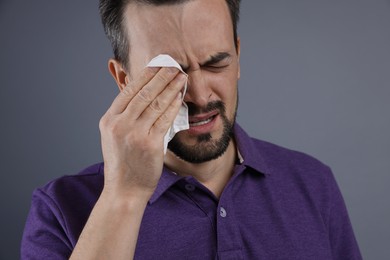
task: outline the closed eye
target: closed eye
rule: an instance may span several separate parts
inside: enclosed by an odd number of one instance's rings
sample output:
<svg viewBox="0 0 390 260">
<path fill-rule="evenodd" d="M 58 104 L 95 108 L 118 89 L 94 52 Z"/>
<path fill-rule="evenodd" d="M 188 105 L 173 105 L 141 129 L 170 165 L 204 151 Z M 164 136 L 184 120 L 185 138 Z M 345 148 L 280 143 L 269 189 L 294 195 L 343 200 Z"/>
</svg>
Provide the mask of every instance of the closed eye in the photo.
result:
<svg viewBox="0 0 390 260">
<path fill-rule="evenodd" d="M 214 72 L 220 72 L 227 68 L 230 64 L 224 64 L 222 65 L 217 64 L 213 65 L 207 66 L 202 66 L 203 69 Z"/>
<path fill-rule="evenodd" d="M 211 71 L 213 71 L 217 72 L 222 71 L 226 68 L 231 64 L 232 58 L 230 54 L 226 52 L 220 52 L 213 56 L 207 61 L 201 65 L 201 67 Z"/>
<path fill-rule="evenodd" d="M 216 72 L 222 71 L 230 65 L 232 61 L 232 56 L 227 52 L 218 52 L 217 54 L 209 56 L 211 57 L 200 65 L 201 68 L 204 69 L 211 71 Z M 187 73 L 190 69 L 188 66 L 183 66 L 185 65 L 180 64 L 184 71 Z"/>
</svg>

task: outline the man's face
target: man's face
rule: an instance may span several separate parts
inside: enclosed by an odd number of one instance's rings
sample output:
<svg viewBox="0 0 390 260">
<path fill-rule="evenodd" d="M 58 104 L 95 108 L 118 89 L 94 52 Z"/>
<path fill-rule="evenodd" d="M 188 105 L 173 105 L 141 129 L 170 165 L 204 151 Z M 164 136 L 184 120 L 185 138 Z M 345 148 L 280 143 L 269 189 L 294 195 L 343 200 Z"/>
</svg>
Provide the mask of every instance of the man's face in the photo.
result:
<svg viewBox="0 0 390 260">
<path fill-rule="evenodd" d="M 125 13 L 125 23 L 128 29 L 128 35 L 130 43 L 129 75 L 138 75 L 150 60 L 159 54 L 169 54 L 180 64 L 189 76 L 187 92 L 184 99 L 189 108 L 190 129 L 178 133 L 169 144 L 168 148 L 179 157 L 192 163 L 199 163 L 214 159 L 224 153 L 230 141 L 237 107 L 237 82 L 240 76 L 239 61 L 239 43 L 237 50 L 235 46 L 232 23 L 228 7 L 225 0 L 193 0 L 183 4 L 165 5 L 161 6 L 130 4 Z"/>
</svg>

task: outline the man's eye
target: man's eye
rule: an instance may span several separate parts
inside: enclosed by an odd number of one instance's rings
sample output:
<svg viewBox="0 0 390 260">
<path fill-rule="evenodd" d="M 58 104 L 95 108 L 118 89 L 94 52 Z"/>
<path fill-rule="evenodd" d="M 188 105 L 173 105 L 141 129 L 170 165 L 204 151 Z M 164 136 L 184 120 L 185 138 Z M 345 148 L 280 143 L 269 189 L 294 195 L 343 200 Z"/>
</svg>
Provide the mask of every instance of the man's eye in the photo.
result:
<svg viewBox="0 0 390 260">
<path fill-rule="evenodd" d="M 211 66 L 206 66 L 207 71 L 208 70 L 215 71 L 219 71 L 224 69 L 228 67 L 228 65 L 209 65 Z"/>
</svg>

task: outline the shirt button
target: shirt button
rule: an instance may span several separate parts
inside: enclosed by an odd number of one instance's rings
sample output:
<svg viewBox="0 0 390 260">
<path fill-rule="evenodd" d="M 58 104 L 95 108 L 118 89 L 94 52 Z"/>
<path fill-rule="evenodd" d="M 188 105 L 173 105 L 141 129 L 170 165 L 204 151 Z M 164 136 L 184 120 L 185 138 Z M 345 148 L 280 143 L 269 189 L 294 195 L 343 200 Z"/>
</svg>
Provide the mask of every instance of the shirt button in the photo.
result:
<svg viewBox="0 0 390 260">
<path fill-rule="evenodd" d="M 196 190 L 195 189 L 195 186 L 191 184 L 186 184 L 185 187 L 186 190 L 191 192 L 192 191 Z"/>
<path fill-rule="evenodd" d="M 220 207 L 220 215 L 223 219 L 224 218 L 228 215 L 227 214 L 226 210 L 222 207 Z"/>
</svg>

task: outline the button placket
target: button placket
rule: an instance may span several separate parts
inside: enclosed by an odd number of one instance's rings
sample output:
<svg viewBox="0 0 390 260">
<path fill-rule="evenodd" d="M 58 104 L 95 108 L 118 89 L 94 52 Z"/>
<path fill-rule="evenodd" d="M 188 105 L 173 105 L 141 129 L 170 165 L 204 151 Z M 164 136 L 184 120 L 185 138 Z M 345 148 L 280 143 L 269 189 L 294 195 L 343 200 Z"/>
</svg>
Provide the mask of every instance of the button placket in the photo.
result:
<svg viewBox="0 0 390 260">
<path fill-rule="evenodd" d="M 232 185 L 226 185 L 225 189 L 220 198 L 216 212 L 220 216 L 216 219 L 217 221 L 217 249 L 220 259 L 243 259 L 242 254 L 242 240 L 237 221 L 235 217 L 234 207 L 234 203 L 232 200 Z"/>
</svg>

